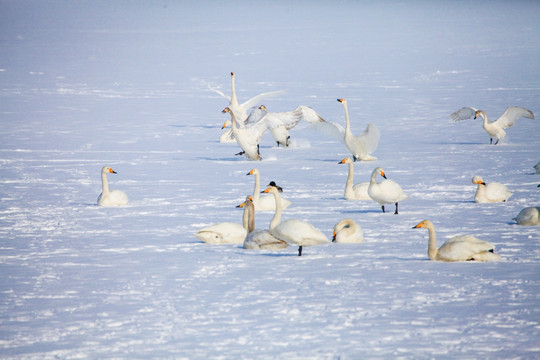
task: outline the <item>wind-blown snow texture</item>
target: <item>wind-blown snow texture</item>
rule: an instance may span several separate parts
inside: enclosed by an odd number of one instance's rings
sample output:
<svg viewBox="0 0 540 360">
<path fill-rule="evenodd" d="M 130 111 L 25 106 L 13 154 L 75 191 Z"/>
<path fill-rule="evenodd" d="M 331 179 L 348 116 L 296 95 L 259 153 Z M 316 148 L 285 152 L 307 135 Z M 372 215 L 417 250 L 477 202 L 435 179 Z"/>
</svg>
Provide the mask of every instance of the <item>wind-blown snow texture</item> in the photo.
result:
<svg viewBox="0 0 540 360">
<path fill-rule="evenodd" d="M 493 121 L 509 104 L 527 107 L 540 117 L 540 3 L 535 1 L 487 2 L 273 2 L 252 4 L 247 2 L 0 1 L 0 272 L 0 356 L 4 358 L 111 358 L 262 359 L 461 358 L 520 359 L 540 357 L 540 227 L 518 226 L 511 220 L 523 207 L 540 205 L 539 177 L 532 168 L 540 159 L 540 120 L 520 119 L 500 145 L 492 146 L 478 119 L 452 123 L 448 115 L 464 105 L 484 109 Z M 218 143 L 227 101 L 207 88 L 208 83 L 230 94 L 230 72 L 235 70 L 240 101 L 265 91 L 287 90 L 285 95 L 264 102 L 271 111 L 289 111 L 300 105 L 312 106 L 326 119 L 344 124 L 343 107 L 335 99 L 347 98 L 354 133 L 360 133 L 370 121 L 382 131 L 375 162 L 355 163 L 355 182 L 367 181 L 374 167 L 382 166 L 390 179 L 397 181 L 411 198 L 400 203 L 400 215 L 383 214 L 375 201 L 347 201 L 342 197 L 348 168 L 337 163 L 349 154 L 345 146 L 301 124 L 291 131 L 293 145 L 290 149 L 277 148 L 269 133 L 261 141 L 262 163 L 235 156 L 237 145 Z M 224 221 L 241 222 L 241 211 L 235 208 L 252 190 L 254 178 L 244 175 L 254 167 L 260 168 L 263 186 L 272 179 L 285 189 L 283 195 L 294 203 L 282 216 L 307 220 L 331 237 L 333 224 L 348 216 L 363 226 L 366 243 L 310 247 L 298 258 L 296 246 L 282 251 L 247 251 L 236 245 L 214 246 L 199 242 L 193 235 L 202 226 Z M 410 228 L 425 218 L 435 222 L 440 245 L 450 236 L 468 233 L 493 243 L 503 260 L 497 263 L 441 263 L 427 260 L 427 230 Z M 507 185 L 514 194 L 507 203 L 474 204 L 473 174 Z M 100 208 L 95 203 L 101 188 L 99 172 L 105 164 L 119 172 L 108 177 L 111 189 L 122 189 L 131 198 L 128 207 Z M 257 228 L 267 228 L 273 213 L 257 213 Z"/>
</svg>

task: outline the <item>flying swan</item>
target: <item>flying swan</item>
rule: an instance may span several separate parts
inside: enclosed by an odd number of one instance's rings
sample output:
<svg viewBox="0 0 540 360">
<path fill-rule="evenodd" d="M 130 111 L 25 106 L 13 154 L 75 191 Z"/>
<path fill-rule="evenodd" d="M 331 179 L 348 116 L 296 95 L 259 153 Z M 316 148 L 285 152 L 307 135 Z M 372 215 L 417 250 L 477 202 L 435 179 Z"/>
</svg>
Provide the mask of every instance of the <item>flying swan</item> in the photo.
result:
<svg viewBox="0 0 540 360">
<path fill-rule="evenodd" d="M 514 106 L 510 106 L 505 111 L 498 119 L 490 123 L 486 114 L 483 110 L 478 110 L 472 107 L 464 107 L 451 114 L 450 116 L 453 121 L 459 121 L 468 119 L 474 116 L 475 119 L 480 116 L 483 120 L 483 127 L 490 137 L 490 144 L 493 144 L 493 138 L 497 139 L 494 145 L 498 144 L 499 140 L 503 139 L 506 135 L 505 129 L 514 125 L 520 117 L 534 119 L 534 115 L 533 112 L 522 107 Z"/>
<path fill-rule="evenodd" d="M 333 233 L 333 237 L 332 241 L 336 243 L 360 243 L 364 242 L 364 238 L 362 229 L 354 220 L 350 219 L 343 219 L 334 226 Z"/>
<path fill-rule="evenodd" d="M 344 193 L 345 200 L 372 200 L 368 193 L 370 182 L 364 182 L 353 185 L 354 171 L 354 167 L 353 162 L 351 158 L 348 157 L 344 159 L 338 164 L 348 164 L 348 176 L 346 182 Z"/>
<path fill-rule="evenodd" d="M 208 85 L 208 88 L 230 101 L 228 107 L 234 112 L 236 117 L 243 127 L 248 124 L 248 117 L 247 112 L 253 107 L 259 104 L 264 99 L 284 93 L 284 91 L 277 91 L 262 93 L 252 98 L 241 104 L 239 104 L 236 93 L 235 86 L 235 76 L 234 72 L 231 72 L 231 88 L 232 96 L 225 95 L 222 91 L 215 89 Z M 233 133 L 231 129 L 221 135 L 220 142 L 235 142 Z M 226 127 L 227 126 L 223 126 L 222 129 Z"/>
<path fill-rule="evenodd" d="M 496 261 L 502 259 L 499 255 L 494 253 L 494 246 L 490 243 L 479 239 L 471 235 L 465 235 L 453 237 L 447 241 L 438 249 L 437 248 L 435 229 L 433 223 L 428 220 L 424 220 L 412 228 L 427 228 L 429 232 L 428 253 L 430 260 L 449 262 L 456 261 Z"/>
<path fill-rule="evenodd" d="M 523 209 L 522 209 L 515 218 L 512 218 L 520 225 L 531 226 L 536 225 L 540 225 L 540 207 L 528 207 Z"/>
<path fill-rule="evenodd" d="M 512 194 L 505 185 L 497 182 L 486 184 L 480 176 L 474 176 L 472 179 L 472 183 L 477 185 L 477 189 L 473 200 L 477 203 L 488 203 L 505 202 L 509 199 Z"/>
<path fill-rule="evenodd" d="M 384 205 L 387 204 L 395 203 L 396 210 L 394 214 L 398 214 L 398 202 L 402 201 L 408 198 L 408 195 L 404 194 L 402 189 L 399 184 L 392 180 L 388 180 L 383 169 L 378 167 L 373 170 L 371 175 L 370 184 L 368 189 L 368 193 L 372 200 L 373 200 L 381 205 L 383 213 L 386 211 Z M 379 183 L 376 182 L 377 175 L 381 175 L 385 179 Z"/>
<path fill-rule="evenodd" d="M 101 169 L 102 193 L 98 196 L 97 201 L 98 206 L 120 206 L 128 204 L 128 196 L 124 192 L 120 190 L 116 190 L 110 191 L 108 185 L 107 177 L 107 173 L 117 174 L 118 173 L 109 167 L 106 166 Z"/>
<path fill-rule="evenodd" d="M 267 230 L 260 229 L 256 230 L 255 227 L 255 208 L 251 196 L 248 196 L 245 202 L 242 204 L 246 213 L 247 210 L 247 235 L 243 243 L 243 247 L 247 249 L 280 250 L 288 247 L 287 242 L 277 239 Z"/>
<path fill-rule="evenodd" d="M 278 189 L 274 186 L 270 186 L 263 192 L 274 194 L 276 205 L 275 213 L 270 223 L 269 230 L 273 236 L 290 244 L 295 244 L 299 246 L 298 256 L 302 256 L 302 248 L 305 246 L 312 246 L 330 243 L 330 240 L 319 230 L 312 225 L 304 221 L 296 219 L 291 219 L 281 222 L 282 209 L 281 200 Z"/>
<path fill-rule="evenodd" d="M 334 122 L 329 122 L 322 119 L 314 121 L 313 119 L 305 119 L 309 122 L 319 131 L 345 143 L 345 144 L 352 154 L 354 161 L 360 160 L 365 161 L 369 161 L 376 160 L 376 157 L 369 154 L 374 152 L 377 148 L 380 137 L 380 133 L 378 129 L 373 123 L 369 123 L 363 133 L 356 137 L 351 131 L 347 103 L 346 99 L 337 99 L 337 101 L 343 104 L 345 111 L 346 124 L 345 128 Z"/>
</svg>

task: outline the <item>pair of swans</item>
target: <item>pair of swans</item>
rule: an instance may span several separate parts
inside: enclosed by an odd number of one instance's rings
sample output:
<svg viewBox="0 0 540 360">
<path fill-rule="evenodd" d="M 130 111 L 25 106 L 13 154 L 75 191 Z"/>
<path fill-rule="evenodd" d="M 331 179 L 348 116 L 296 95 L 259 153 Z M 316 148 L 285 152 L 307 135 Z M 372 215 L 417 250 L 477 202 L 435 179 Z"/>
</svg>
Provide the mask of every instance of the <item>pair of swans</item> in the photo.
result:
<svg viewBox="0 0 540 360">
<path fill-rule="evenodd" d="M 365 182 L 354 184 L 354 169 L 353 160 L 348 157 L 339 162 L 339 164 L 348 164 L 348 176 L 347 178 L 344 192 L 344 196 L 346 200 L 371 200 L 371 197 L 369 196 L 368 189 L 371 182 Z"/>
<path fill-rule="evenodd" d="M 486 184 L 480 176 L 474 176 L 472 179 L 472 184 L 478 184 L 474 199 L 475 203 L 488 203 L 505 202 L 509 199 L 512 194 L 505 185 L 497 182 Z"/>
<path fill-rule="evenodd" d="M 252 197 L 252 201 L 255 209 L 255 211 L 272 211 L 276 209 L 276 203 L 272 195 L 260 196 L 260 172 L 256 167 L 246 174 L 249 175 L 254 175 L 255 177 L 254 189 Z M 282 208 L 285 209 L 290 206 L 292 202 L 286 199 L 282 198 L 281 199 Z M 281 193 L 283 191 L 281 187 L 278 187 L 273 181 L 267 186 L 276 186 Z"/>
<path fill-rule="evenodd" d="M 496 261 L 502 259 L 499 255 L 494 253 L 494 246 L 490 243 L 479 239 L 471 235 L 465 235 L 453 237 L 444 243 L 441 247 L 437 249 L 435 228 L 432 222 L 428 220 L 424 220 L 412 228 L 425 228 L 429 230 L 428 253 L 430 260 L 449 262 L 460 261 Z"/>
<path fill-rule="evenodd" d="M 116 190 L 110 191 L 108 186 L 107 175 L 109 173 L 114 174 L 118 173 L 111 168 L 106 166 L 101 169 L 102 193 L 98 196 L 97 201 L 98 206 L 122 206 L 128 204 L 128 196 L 124 192 L 120 190 Z"/>
<path fill-rule="evenodd" d="M 347 102 L 345 99 L 336 99 L 344 106 L 346 123 L 344 128 L 340 125 L 334 122 L 329 122 L 319 117 L 318 119 L 315 118 L 305 119 L 313 125 L 315 129 L 336 139 L 343 142 L 352 154 L 354 161 L 362 160 L 363 161 L 369 161 L 376 160 L 376 157 L 369 154 L 376 150 L 380 137 L 380 133 L 378 129 L 373 123 L 369 123 L 363 133 L 357 136 L 354 135 L 351 130 Z"/>
<path fill-rule="evenodd" d="M 505 129 L 514 125 L 520 117 L 534 119 L 534 115 L 533 112 L 525 108 L 516 106 L 509 106 L 499 118 L 493 122 L 489 122 L 488 118 L 485 112 L 472 107 L 464 107 L 451 114 L 450 116 L 453 121 L 460 121 L 474 117 L 475 120 L 478 117 L 482 117 L 483 121 L 483 129 L 490 135 L 490 144 L 493 144 L 493 138 L 497 138 L 495 145 L 506 136 Z"/>
<path fill-rule="evenodd" d="M 243 247 L 246 249 L 269 250 L 280 250 L 288 247 L 288 243 L 273 236 L 269 230 L 259 229 L 255 229 L 255 206 L 252 197 L 248 197 L 245 202 L 240 205 L 244 207 L 244 214 L 247 214 L 247 235 L 243 243 Z"/>
<path fill-rule="evenodd" d="M 383 169 L 378 167 L 372 171 L 368 192 L 370 198 L 381 205 L 383 213 L 385 212 L 384 204 L 395 204 L 395 214 L 398 214 L 398 203 L 408 198 L 408 195 L 405 194 L 399 184 L 392 180 L 387 179 L 386 175 Z M 377 183 L 376 179 L 379 174 L 386 180 Z"/>
</svg>

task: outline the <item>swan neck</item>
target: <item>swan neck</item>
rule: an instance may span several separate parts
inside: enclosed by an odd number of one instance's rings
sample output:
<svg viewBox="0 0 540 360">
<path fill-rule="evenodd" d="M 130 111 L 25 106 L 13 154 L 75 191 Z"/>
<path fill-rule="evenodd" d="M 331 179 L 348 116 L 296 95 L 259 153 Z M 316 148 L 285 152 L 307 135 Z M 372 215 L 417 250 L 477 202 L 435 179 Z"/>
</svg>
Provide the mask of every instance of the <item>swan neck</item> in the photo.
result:
<svg viewBox="0 0 540 360">
<path fill-rule="evenodd" d="M 433 226 L 430 226 L 428 229 L 429 234 L 428 249 L 428 255 L 431 260 L 435 260 L 436 259 L 438 250 L 437 247 L 436 235 L 435 230 Z"/>
<path fill-rule="evenodd" d="M 348 175 L 346 183 L 346 191 L 352 191 L 353 189 L 353 184 L 354 170 L 353 165 L 352 163 L 348 163 Z"/>
<path fill-rule="evenodd" d="M 108 184 L 107 177 L 105 172 L 103 172 L 101 173 L 102 187 L 102 196 L 103 196 L 109 193 L 109 189 Z"/>
<path fill-rule="evenodd" d="M 246 202 L 243 215 L 243 227 L 248 231 L 246 232 L 250 233 L 254 230 L 255 226 L 255 217 L 253 204 L 247 204 L 247 202 Z"/>
<path fill-rule="evenodd" d="M 275 213 L 270 223 L 270 230 L 271 230 L 278 226 L 281 222 L 282 210 L 281 198 L 277 190 L 273 192 L 275 199 L 276 206 Z"/>
<path fill-rule="evenodd" d="M 255 172 L 255 179 L 254 192 L 252 197 L 253 199 L 253 201 L 258 201 L 260 197 L 260 174 L 257 172 Z"/>
<path fill-rule="evenodd" d="M 345 130 L 346 132 L 350 132 L 350 123 L 348 109 L 347 104 L 344 103 L 345 114 L 346 124 Z"/>
<path fill-rule="evenodd" d="M 232 93 L 231 95 L 231 99 L 230 101 L 232 105 L 237 105 L 238 103 L 238 102 L 235 89 L 235 77 L 233 76 L 231 76 L 231 89 Z"/>
</svg>

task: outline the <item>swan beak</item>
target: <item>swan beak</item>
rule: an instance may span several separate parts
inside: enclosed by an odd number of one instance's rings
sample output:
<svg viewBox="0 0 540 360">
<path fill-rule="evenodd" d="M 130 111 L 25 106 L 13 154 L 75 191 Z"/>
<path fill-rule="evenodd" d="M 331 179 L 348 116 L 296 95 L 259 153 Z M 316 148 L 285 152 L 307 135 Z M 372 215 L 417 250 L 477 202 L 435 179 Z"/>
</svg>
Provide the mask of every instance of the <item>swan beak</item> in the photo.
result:
<svg viewBox="0 0 540 360">
<path fill-rule="evenodd" d="M 346 160 L 347 159 L 344 159 L 337 164 L 344 164 Z"/>
<path fill-rule="evenodd" d="M 385 175 L 384 171 L 380 171 L 382 172 L 380 173 L 383 178 L 387 179 L 386 175 Z"/>
<path fill-rule="evenodd" d="M 269 186 L 268 188 L 261 192 L 262 193 L 268 193 L 269 192 L 271 188 Z"/>
<path fill-rule="evenodd" d="M 246 174 L 247 175 L 253 175 L 255 169 L 251 169 L 253 170 L 249 170 L 251 171 Z"/>
<path fill-rule="evenodd" d="M 412 229 L 419 228 L 423 228 L 423 223 L 422 222 L 412 227 Z"/>
<path fill-rule="evenodd" d="M 343 103 L 344 99 L 337 99 L 338 102 Z"/>
<path fill-rule="evenodd" d="M 334 230 L 333 235 L 332 242 L 335 242 L 336 240 L 336 233 Z"/>
<path fill-rule="evenodd" d="M 109 172 L 115 174 L 117 174 L 117 172 L 110 168 L 109 167 Z"/>
<path fill-rule="evenodd" d="M 226 113 L 230 111 L 230 110 L 227 106 L 223 111 L 222 109 L 222 113 Z"/>
<path fill-rule="evenodd" d="M 243 208 L 245 206 L 245 202 L 242 203 L 236 206 L 238 208 Z"/>
<path fill-rule="evenodd" d="M 227 123 L 225 122 L 222 126 L 221 130 L 222 129 L 223 129 L 227 127 Z"/>
</svg>

